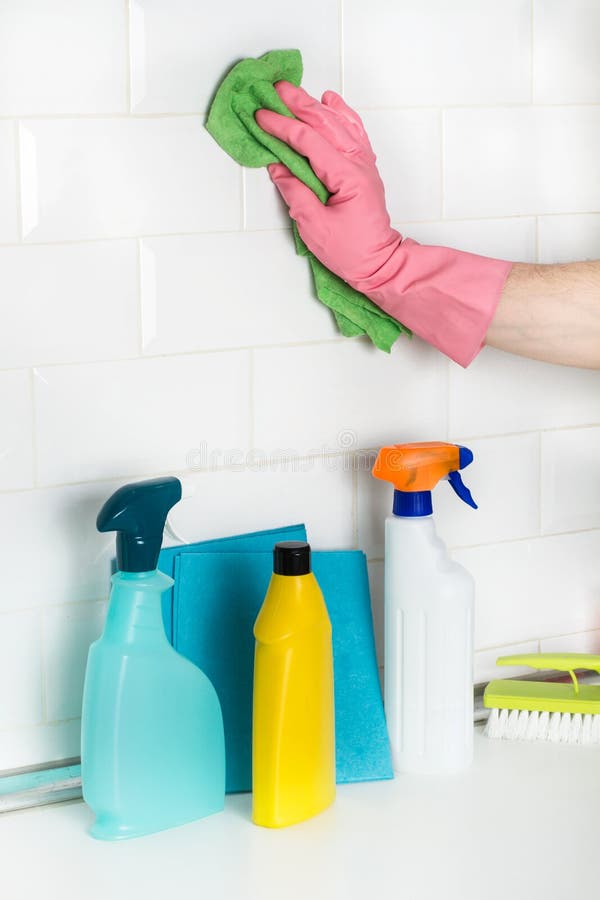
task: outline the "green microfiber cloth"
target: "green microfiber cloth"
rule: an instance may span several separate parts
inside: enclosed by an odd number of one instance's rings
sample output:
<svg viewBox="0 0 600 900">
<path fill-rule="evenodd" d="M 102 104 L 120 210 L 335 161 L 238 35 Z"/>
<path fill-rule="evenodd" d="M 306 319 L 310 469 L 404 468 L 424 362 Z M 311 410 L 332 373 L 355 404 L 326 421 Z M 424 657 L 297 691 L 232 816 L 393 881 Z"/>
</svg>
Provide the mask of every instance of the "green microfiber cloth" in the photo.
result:
<svg viewBox="0 0 600 900">
<path fill-rule="evenodd" d="M 302 59 L 299 50 L 274 50 L 257 59 L 247 58 L 235 65 L 223 80 L 217 91 L 205 127 L 223 149 L 241 165 L 256 168 L 263 167 L 275 162 L 282 162 L 326 204 L 330 194 L 313 171 L 307 159 L 278 139 L 265 132 L 255 121 L 254 114 L 259 108 L 267 108 L 287 116 L 293 115 L 279 97 L 273 85 L 283 79 L 299 87 L 302 76 Z M 323 265 L 308 249 L 302 240 L 294 223 L 293 227 L 296 249 L 299 255 L 306 256 L 310 262 L 318 298 L 333 311 L 338 326 L 343 336 L 352 337 L 366 333 L 377 347 L 387 352 L 401 333 L 411 334 L 409 330 L 374 304 L 368 297 L 357 291 Z"/>
</svg>

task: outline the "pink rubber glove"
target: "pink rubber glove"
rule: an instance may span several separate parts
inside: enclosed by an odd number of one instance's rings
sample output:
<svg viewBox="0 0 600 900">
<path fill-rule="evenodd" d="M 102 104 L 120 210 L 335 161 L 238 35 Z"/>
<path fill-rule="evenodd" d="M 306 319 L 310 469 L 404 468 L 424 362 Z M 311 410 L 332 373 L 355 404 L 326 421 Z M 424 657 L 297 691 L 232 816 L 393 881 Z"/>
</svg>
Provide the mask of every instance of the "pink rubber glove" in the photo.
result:
<svg viewBox="0 0 600 900">
<path fill-rule="evenodd" d="M 262 129 L 284 141 L 307 159 L 332 196 L 325 205 L 281 163 L 268 166 L 270 176 L 283 197 L 306 245 L 326 267 L 465 368 L 481 349 L 512 263 L 442 247 L 422 245 L 392 229 L 386 207 L 384 187 L 376 167 L 376 158 L 360 118 L 336 92 L 326 91 L 320 104 L 300 88 L 281 81 L 276 86 L 277 93 L 296 118 L 289 118 L 265 109 L 256 112 L 256 120 Z"/>
</svg>

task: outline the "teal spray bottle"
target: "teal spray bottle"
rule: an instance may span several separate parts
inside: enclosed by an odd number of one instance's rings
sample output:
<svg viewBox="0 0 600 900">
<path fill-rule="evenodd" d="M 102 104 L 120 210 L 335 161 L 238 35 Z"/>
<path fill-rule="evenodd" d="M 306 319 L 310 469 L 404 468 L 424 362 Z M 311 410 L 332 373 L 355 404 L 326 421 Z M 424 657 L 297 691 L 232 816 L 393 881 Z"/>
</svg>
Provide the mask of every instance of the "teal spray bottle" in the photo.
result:
<svg viewBox="0 0 600 900">
<path fill-rule="evenodd" d="M 167 513 L 181 499 L 181 485 L 177 478 L 161 478 L 123 486 L 106 501 L 96 520 L 100 532 L 117 531 L 117 571 L 112 577 L 112 591 L 103 635 L 90 647 L 85 680 L 82 717 L 82 782 L 84 799 L 97 816 L 90 832 L 94 837 L 109 840 L 133 837 L 173 827 L 223 810 L 225 789 L 225 757 L 222 713 L 214 687 L 202 671 L 172 648 L 163 629 L 161 595 L 172 586 L 173 580 L 156 569 Z"/>
</svg>

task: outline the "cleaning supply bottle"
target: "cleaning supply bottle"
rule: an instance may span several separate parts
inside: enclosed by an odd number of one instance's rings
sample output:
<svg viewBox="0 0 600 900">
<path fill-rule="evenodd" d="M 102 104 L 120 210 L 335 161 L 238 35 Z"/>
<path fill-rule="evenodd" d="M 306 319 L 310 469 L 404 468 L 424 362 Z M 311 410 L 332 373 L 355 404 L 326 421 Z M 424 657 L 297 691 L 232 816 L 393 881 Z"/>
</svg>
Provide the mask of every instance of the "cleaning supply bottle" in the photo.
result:
<svg viewBox="0 0 600 900">
<path fill-rule="evenodd" d="M 166 639 L 161 612 L 161 595 L 173 585 L 172 579 L 156 569 L 167 511 L 181 498 L 181 483 L 175 478 L 160 478 L 123 486 L 106 501 L 96 520 L 99 532 L 117 531 L 117 572 L 112 577 L 112 589 L 103 635 L 90 647 L 85 680 L 82 717 L 82 784 L 84 798 L 97 816 L 90 834 L 103 839 L 129 838 L 165 829 L 220 811 L 224 806 L 225 766 L 223 721 L 216 691 L 202 671 L 175 651 Z"/>
<path fill-rule="evenodd" d="M 431 442 L 383 447 L 379 452 L 372 473 L 375 477 L 392 483 L 394 487 L 393 515 L 385 520 L 385 658 L 384 680 L 385 708 L 395 771 L 439 773 L 458 771 L 468 766 L 472 758 L 473 736 L 473 683 L 472 679 L 474 582 L 470 574 L 450 558 L 444 544 L 437 536 L 432 515 L 431 491 L 441 479 L 447 479 L 460 499 L 477 509 L 470 493 L 462 482 L 459 471 L 472 462 L 473 454 L 468 448 L 451 444 Z"/>
<path fill-rule="evenodd" d="M 265 599 L 255 623 L 254 632 L 256 640 L 254 678 L 253 723 L 253 821 L 259 825 L 276 828 L 300 822 L 322 811 L 333 802 L 335 795 L 335 759 L 332 630 L 322 593 L 311 569 L 310 546 L 304 542 L 287 541 L 276 544 L 274 550 L 274 570 Z"/>
</svg>

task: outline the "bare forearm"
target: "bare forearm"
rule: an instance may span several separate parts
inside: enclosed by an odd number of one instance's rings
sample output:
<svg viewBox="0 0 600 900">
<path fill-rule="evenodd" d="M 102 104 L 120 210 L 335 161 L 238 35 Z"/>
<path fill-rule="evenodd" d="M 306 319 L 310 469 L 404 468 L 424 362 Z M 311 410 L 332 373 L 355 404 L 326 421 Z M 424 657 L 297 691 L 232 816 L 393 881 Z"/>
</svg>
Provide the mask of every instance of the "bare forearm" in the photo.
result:
<svg viewBox="0 0 600 900">
<path fill-rule="evenodd" d="M 600 369 L 600 260 L 596 261 L 549 265 L 515 263 L 505 284 L 497 310 L 486 337 L 486 344 L 505 351 L 553 363 L 587 368 Z"/>
</svg>

